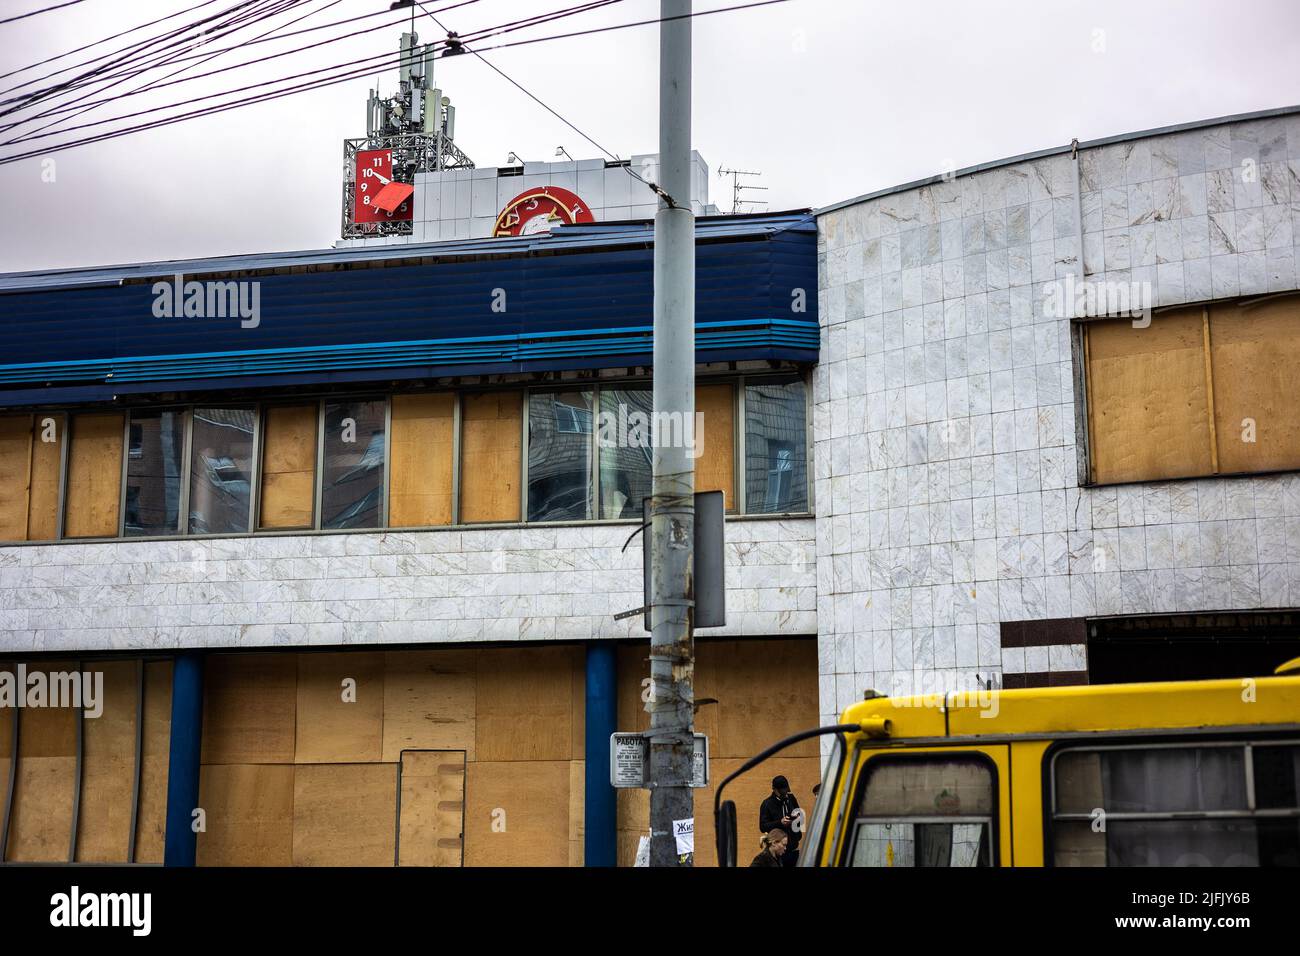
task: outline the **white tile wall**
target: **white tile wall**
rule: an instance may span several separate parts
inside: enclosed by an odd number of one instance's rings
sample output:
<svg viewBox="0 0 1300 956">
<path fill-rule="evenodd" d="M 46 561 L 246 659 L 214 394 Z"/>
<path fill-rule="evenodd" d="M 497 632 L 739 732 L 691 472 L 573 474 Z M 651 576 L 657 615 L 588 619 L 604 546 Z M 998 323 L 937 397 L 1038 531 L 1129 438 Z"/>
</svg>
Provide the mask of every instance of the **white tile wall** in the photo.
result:
<svg viewBox="0 0 1300 956">
<path fill-rule="evenodd" d="M 580 640 L 646 636 L 637 619 L 614 622 L 613 614 L 641 606 L 641 549 L 636 543 L 621 551 L 634 526 L 539 527 L 44 545 L 0 548 L 0 651 L 87 651 L 329 644 L 441 643 L 463 641 Z M 813 520 L 727 522 L 728 627 L 700 632 L 725 636 L 815 634 L 816 628 Z"/>
<path fill-rule="evenodd" d="M 967 687 L 1007 671 L 1078 670 L 1087 665 L 1083 646 L 1001 652 L 999 622 L 1057 617 L 1300 606 L 1300 475 L 1182 481 L 1081 490 L 1076 467 L 1075 406 L 1068 321 L 1045 316 L 1043 286 L 1077 268 L 1073 163 L 1064 155 L 1006 166 L 834 210 L 819 217 L 821 356 L 814 378 L 820 695 L 823 720 L 831 720 L 868 687 L 894 692 Z M 1081 157 L 1084 258 L 1090 279 L 1150 282 L 1159 305 L 1297 289 L 1300 229 L 1300 117 L 1294 115 L 1197 130 L 1086 150 Z"/>
</svg>

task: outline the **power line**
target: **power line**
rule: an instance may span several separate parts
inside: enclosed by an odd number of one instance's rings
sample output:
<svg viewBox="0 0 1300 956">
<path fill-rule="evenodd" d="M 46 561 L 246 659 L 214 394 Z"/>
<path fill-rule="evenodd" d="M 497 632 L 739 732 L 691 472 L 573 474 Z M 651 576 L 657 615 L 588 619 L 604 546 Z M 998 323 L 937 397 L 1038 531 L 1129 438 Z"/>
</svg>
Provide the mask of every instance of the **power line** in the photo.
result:
<svg viewBox="0 0 1300 956">
<path fill-rule="evenodd" d="M 334 37 L 324 39 L 313 43 L 250 60 L 206 72 L 171 82 L 155 82 L 144 88 L 99 100 L 92 101 L 88 104 L 65 104 L 38 115 L 52 115 L 73 110 L 81 106 L 95 106 L 114 101 L 144 90 L 155 90 L 181 83 L 201 79 L 243 67 L 252 65 L 310 50 L 342 40 L 351 38 L 404 23 L 407 18 L 403 15 L 399 20 L 381 24 Z M 206 56 L 210 59 L 234 49 L 239 49 L 248 44 L 239 44 L 234 46 L 224 48 L 218 51 L 206 54 L 198 54 L 198 56 Z M 479 2 L 479 0 L 460 0 L 460 2 L 446 6 L 443 10 L 453 9 L 473 3 Z M 159 64 L 155 64 L 146 68 L 134 71 L 133 75 L 157 68 Z M 384 56 L 388 56 L 392 54 L 378 54 L 364 59 L 374 60 Z M 342 64 L 336 64 L 336 66 L 346 66 L 364 61 L 360 59 Z M 18 125 L 17 122 L 0 126 L 0 130 L 14 125 Z M 293 34 L 284 34 L 273 39 L 284 39 Z M 236 92 L 249 88 L 242 87 L 226 92 Z M 264 81 L 264 83 L 280 82 L 280 79 Z M 297 76 L 304 76 L 309 74 L 297 74 Z M 329 67 L 316 72 L 322 72 Z M 294 31 L 298 33 L 307 31 Z M 214 95 L 225 95 L 219 93 Z M 4 111 L 0 111 L 1 116 Z M 386 13 L 391 11 L 382 11 Z"/>
<path fill-rule="evenodd" d="M 96 108 L 106 102 L 113 102 L 115 97 L 86 104 L 75 104 L 46 111 L 42 114 L 18 121 L 18 123 L 28 122 L 40 117 L 72 110 L 79 106 L 83 107 L 68 116 L 56 119 L 32 131 L 28 135 L 63 124 Z M 341 2 L 341 0 L 331 0 L 324 6 L 308 12 L 297 18 L 259 35 L 259 38 L 275 33 L 280 29 L 292 25 Z M 183 66 L 159 79 L 165 80 L 219 57 L 232 48 L 226 48 L 212 53 L 199 63 L 193 63 Z M 129 96 L 148 91 L 162 85 L 169 85 L 154 79 L 119 96 Z M 268 19 L 291 10 L 301 2 L 309 2 L 309 0 L 295 0 L 258 19 Z M 10 124 L 6 124 L 3 128 L 10 128 Z M 125 82 L 124 78 L 116 82 Z"/>
<path fill-rule="evenodd" d="M 0 166 L 57 151 L 105 141 L 128 135 L 222 112 L 332 85 L 367 75 L 375 68 L 414 59 L 414 55 L 398 55 L 395 60 L 354 70 L 334 78 L 311 84 L 303 84 L 283 90 L 266 93 L 225 104 L 218 104 L 188 113 L 153 121 L 124 129 L 100 134 L 42 149 L 37 149 L 0 158 Z M 486 49 L 501 49 L 669 21 L 767 6 L 789 0 L 758 0 L 754 2 L 673 17 L 656 19 L 500 44 Z M 210 97 L 202 97 L 174 104 L 169 108 L 175 108 Z M 263 86 L 284 80 L 278 80 L 254 85 Z M 55 134 L 75 132 L 78 127 Z M 447 46 L 444 40 L 440 45 Z"/>
<path fill-rule="evenodd" d="M 624 162 L 619 155 L 608 150 L 556 110 L 494 64 L 476 50 L 470 50 L 478 59 L 554 116 L 606 156 L 621 164 Z M 648 181 L 633 170 L 629 164 L 621 166 L 631 177 L 645 185 L 653 192 L 663 198 L 671 208 L 677 208 L 679 204 L 657 184 Z M 430 12 L 426 9 L 420 0 L 415 0 L 418 6 L 442 29 L 450 34 L 450 30 Z"/>
<path fill-rule="evenodd" d="M 212 3 L 217 0 L 203 0 L 201 2 L 177 12 L 139 25 L 101 39 L 94 41 L 26 66 L 4 73 L 0 73 L 0 79 L 6 78 L 46 64 L 118 38 L 194 10 Z M 75 68 L 76 65 L 55 71 L 47 76 Z M 10 89 L 16 89 L 29 84 L 25 83 Z M 90 62 L 101 57 L 94 57 Z M 27 82 L 37 82 L 37 80 Z M 6 90 L 1 92 L 10 92 Z"/>
<path fill-rule="evenodd" d="M 297 87 L 283 92 L 297 92 L 301 89 L 317 88 L 369 73 L 376 68 L 399 64 L 403 54 L 383 53 L 313 70 L 272 79 L 160 106 L 82 124 L 67 129 L 41 133 L 34 132 L 20 135 L 4 141 L 0 145 L 12 145 L 66 133 L 175 108 L 236 93 L 245 92 L 295 79 L 301 79 L 341 68 L 354 67 L 345 74 L 311 84 L 301 84 Z M 492 27 L 472 32 L 476 34 L 499 35 L 503 33 L 526 28 L 586 11 L 592 7 L 618 1 L 614 0 L 597 0 L 595 2 L 542 15 L 537 15 L 497 27 Z M 210 71 L 199 76 L 172 82 L 185 82 L 254 63 L 301 51 L 296 50 L 282 52 L 245 63 Z M 474 0 L 463 0 L 438 12 L 441 12 Z M 11 128 L 27 120 L 21 120 L 0 128 Z M 413 53 L 409 55 L 413 60 L 419 58 Z M 320 41 L 316 46 L 324 44 L 331 41 Z M 358 33 L 370 32 L 369 29 Z"/>
<path fill-rule="evenodd" d="M 19 15 L 0 20 L 0 24 L 8 23 L 76 4 L 85 0 L 66 0 L 66 2 L 57 4 Z"/>
<path fill-rule="evenodd" d="M 6 103 L 25 101 L 20 105 L 0 112 L 2 114 L 16 111 L 44 99 L 93 80 L 104 71 L 165 41 L 175 39 L 197 29 L 204 24 L 235 16 L 236 12 L 262 0 L 242 0 L 233 6 L 217 13 L 147 40 L 139 41 L 109 55 L 117 58 L 71 78 L 41 89 L 2 101 Z M 28 81 L 11 89 L 18 89 L 35 81 Z M 229 25 L 220 23 L 210 29 L 219 29 Z M 103 58 L 95 56 L 87 64 Z M 160 55 L 158 50 L 151 55 Z"/>
</svg>

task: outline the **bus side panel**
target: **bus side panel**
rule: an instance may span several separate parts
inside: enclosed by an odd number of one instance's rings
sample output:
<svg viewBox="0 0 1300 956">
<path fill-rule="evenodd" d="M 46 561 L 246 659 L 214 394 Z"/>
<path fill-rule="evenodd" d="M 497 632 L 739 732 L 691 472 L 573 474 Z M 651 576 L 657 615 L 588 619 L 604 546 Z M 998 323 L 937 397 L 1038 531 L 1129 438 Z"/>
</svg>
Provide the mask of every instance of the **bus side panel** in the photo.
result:
<svg viewBox="0 0 1300 956">
<path fill-rule="evenodd" d="M 1011 802 L 1015 809 L 1011 822 L 1014 851 L 1012 865 L 1019 867 L 1040 867 L 1044 865 L 1043 788 L 1042 758 L 1052 741 L 1028 741 L 1011 744 Z"/>
</svg>

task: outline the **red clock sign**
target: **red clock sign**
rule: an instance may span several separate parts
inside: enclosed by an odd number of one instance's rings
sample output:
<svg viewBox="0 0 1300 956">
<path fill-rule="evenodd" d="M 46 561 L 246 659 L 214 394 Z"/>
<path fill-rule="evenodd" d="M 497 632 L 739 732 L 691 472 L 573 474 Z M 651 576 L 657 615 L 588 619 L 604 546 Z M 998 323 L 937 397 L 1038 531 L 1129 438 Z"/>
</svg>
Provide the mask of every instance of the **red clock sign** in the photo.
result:
<svg viewBox="0 0 1300 956">
<path fill-rule="evenodd" d="M 404 221 L 413 219 L 413 203 L 409 197 L 400 203 L 391 211 L 386 211 L 375 204 L 375 199 L 380 190 L 392 183 L 392 151 L 388 149 L 358 150 L 356 154 L 356 172 L 354 184 L 353 211 L 353 222 L 358 224 L 391 221 Z"/>
<path fill-rule="evenodd" d="M 549 231 L 554 225 L 595 222 L 594 217 L 584 201 L 571 191 L 555 186 L 545 186 L 526 191 L 509 202 L 498 216 L 492 233 L 494 237 L 530 235 Z"/>
</svg>

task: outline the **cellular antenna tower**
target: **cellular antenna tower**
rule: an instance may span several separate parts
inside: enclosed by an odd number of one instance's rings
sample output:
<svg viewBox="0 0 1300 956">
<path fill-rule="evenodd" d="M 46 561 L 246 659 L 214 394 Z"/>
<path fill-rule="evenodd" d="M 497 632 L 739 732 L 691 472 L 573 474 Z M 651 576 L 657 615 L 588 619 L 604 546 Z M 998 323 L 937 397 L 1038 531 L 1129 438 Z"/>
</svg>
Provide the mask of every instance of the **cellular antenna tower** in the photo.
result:
<svg viewBox="0 0 1300 956">
<path fill-rule="evenodd" d="M 474 167 L 473 161 L 454 143 L 456 110 L 435 82 L 436 58 L 465 52 L 454 32 L 449 35 L 440 54 L 433 43 L 422 46 L 414 29 L 401 36 L 398 90 L 392 96 L 382 97 L 377 88 L 370 90 L 366 108 L 366 137 L 344 140 L 344 182 L 342 206 L 342 237 L 347 238 L 411 234 L 413 221 L 413 186 L 416 173 Z"/>
</svg>

